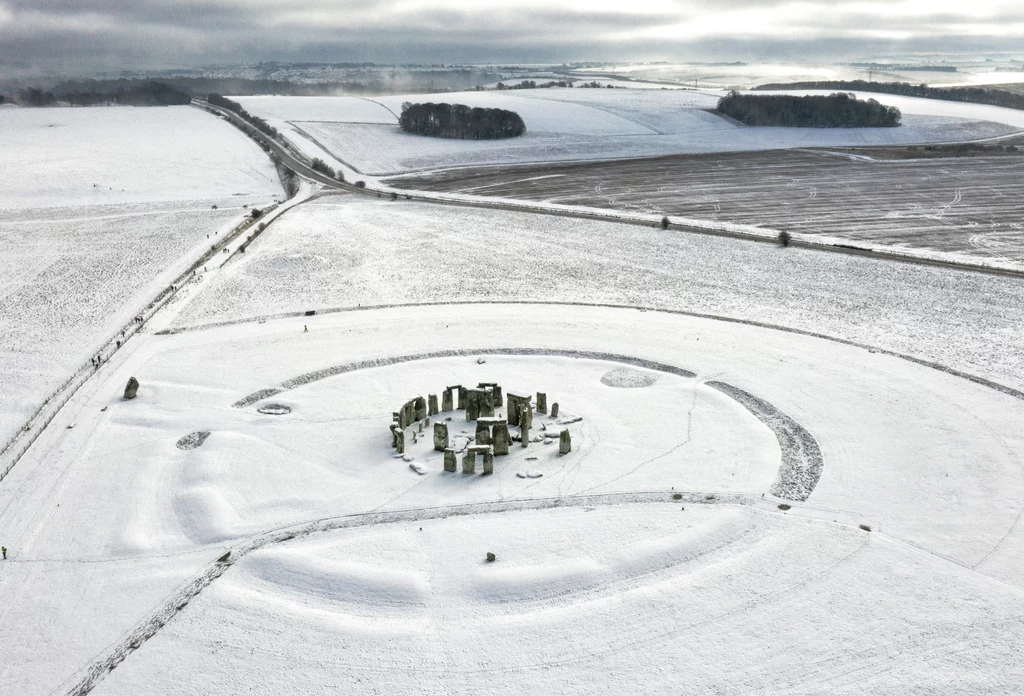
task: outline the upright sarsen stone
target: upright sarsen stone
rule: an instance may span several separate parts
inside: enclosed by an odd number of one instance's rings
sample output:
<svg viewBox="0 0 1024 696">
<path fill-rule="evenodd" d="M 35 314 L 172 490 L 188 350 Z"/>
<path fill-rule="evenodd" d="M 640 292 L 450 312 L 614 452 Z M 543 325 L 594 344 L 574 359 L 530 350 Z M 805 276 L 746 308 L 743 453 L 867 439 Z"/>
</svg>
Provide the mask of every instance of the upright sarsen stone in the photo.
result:
<svg viewBox="0 0 1024 696">
<path fill-rule="evenodd" d="M 547 413 L 547 400 L 546 393 L 537 392 L 536 397 L 536 408 L 538 412 L 543 413 Z"/>
<path fill-rule="evenodd" d="M 457 471 L 457 459 L 455 450 L 451 448 L 447 448 L 444 452 L 444 471 L 453 473 Z"/>
<path fill-rule="evenodd" d="M 124 390 L 124 399 L 132 399 L 136 398 L 139 387 L 140 386 L 138 381 L 133 375 L 128 381 Z"/>
<path fill-rule="evenodd" d="M 438 404 L 438 399 L 436 394 L 429 394 L 428 397 L 428 416 L 438 415 L 439 411 Z"/>
<path fill-rule="evenodd" d="M 427 416 L 427 403 L 424 397 L 420 396 L 413 399 L 413 405 L 414 411 L 413 420 L 421 420 Z"/>
<path fill-rule="evenodd" d="M 449 442 L 449 437 L 447 425 L 446 423 L 434 423 L 434 450 L 439 451 L 444 451 L 448 448 Z"/>
<path fill-rule="evenodd" d="M 571 442 L 570 431 L 567 429 L 563 429 L 560 434 L 559 439 L 559 454 L 568 454 L 571 450 Z"/>
<path fill-rule="evenodd" d="M 550 414 L 551 418 L 557 418 L 559 411 L 559 405 L 556 401 L 552 405 Z"/>
</svg>

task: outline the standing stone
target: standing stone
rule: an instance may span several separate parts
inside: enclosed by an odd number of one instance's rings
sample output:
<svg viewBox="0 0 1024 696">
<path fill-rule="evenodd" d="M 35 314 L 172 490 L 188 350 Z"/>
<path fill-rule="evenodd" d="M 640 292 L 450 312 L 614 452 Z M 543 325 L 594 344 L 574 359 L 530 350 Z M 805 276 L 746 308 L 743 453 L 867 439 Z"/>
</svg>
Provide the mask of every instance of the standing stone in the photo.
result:
<svg viewBox="0 0 1024 696">
<path fill-rule="evenodd" d="M 462 463 L 462 474 L 475 474 L 475 450 L 468 447 L 463 456 Z"/>
<path fill-rule="evenodd" d="M 398 421 L 394 421 L 391 425 L 390 429 L 392 434 L 392 446 L 393 448 L 397 447 L 398 443 L 398 437 L 399 425 Z"/>
<path fill-rule="evenodd" d="M 494 405 L 495 407 L 494 397 L 492 389 L 488 387 L 483 389 L 479 398 L 480 408 L 480 414 L 485 417 L 494 417 Z"/>
<path fill-rule="evenodd" d="M 522 406 L 519 419 L 521 428 L 524 424 L 526 428 L 532 428 L 533 414 L 533 409 L 528 402 Z"/>
<path fill-rule="evenodd" d="M 413 420 L 421 420 L 427 416 L 427 403 L 424 397 L 420 396 L 415 398 L 413 401 L 414 407 L 414 411 Z"/>
<path fill-rule="evenodd" d="M 140 386 L 138 381 L 133 375 L 127 382 L 124 392 L 124 399 L 132 399 L 136 398 L 139 387 Z"/>
<path fill-rule="evenodd" d="M 441 410 L 446 412 L 454 410 L 453 397 L 452 391 L 454 387 L 447 387 L 442 394 L 442 403 Z"/>
<path fill-rule="evenodd" d="M 465 410 L 467 422 L 475 421 L 479 418 L 481 405 L 480 401 L 481 391 L 470 389 L 465 400 Z"/>
<path fill-rule="evenodd" d="M 551 407 L 551 412 L 550 414 L 551 418 L 557 418 L 559 410 L 559 404 L 556 402 L 554 402 Z"/>
<path fill-rule="evenodd" d="M 418 424 L 418 428 L 417 432 L 420 433 L 424 432 L 423 431 L 424 424 L 423 422 L 419 422 Z"/>
<path fill-rule="evenodd" d="M 477 444 L 484 445 L 488 445 L 492 444 L 491 432 L 491 428 L 490 424 L 482 420 L 478 420 L 474 439 Z"/>
<path fill-rule="evenodd" d="M 528 425 L 521 421 L 520 426 L 521 446 L 525 448 L 529 446 L 529 431 L 530 429 Z"/>
<path fill-rule="evenodd" d="M 437 394 L 430 394 L 428 397 L 428 416 L 437 415 L 439 412 Z"/>
<path fill-rule="evenodd" d="M 568 454 L 571 450 L 571 442 L 570 431 L 567 429 L 563 429 L 560 434 L 559 439 L 559 454 Z"/>
<path fill-rule="evenodd" d="M 405 434 L 404 429 L 399 428 L 395 431 L 396 437 L 396 448 L 398 454 L 405 454 Z"/>
<path fill-rule="evenodd" d="M 460 385 L 457 387 L 458 391 L 458 408 L 462 409 L 466 408 L 467 394 L 468 389 Z"/>
<path fill-rule="evenodd" d="M 508 424 L 516 426 L 520 424 L 519 420 L 522 407 L 530 404 L 530 397 L 519 396 L 511 393 L 506 393 L 507 409 Z"/>
<path fill-rule="evenodd" d="M 494 453 L 490 450 L 483 452 L 483 475 L 489 475 L 493 474 L 494 466 Z"/>
<path fill-rule="evenodd" d="M 444 471 L 453 473 L 457 471 L 457 459 L 455 449 L 447 448 L 444 452 Z"/>
<path fill-rule="evenodd" d="M 434 423 L 434 434 L 433 438 L 434 444 L 434 450 L 439 451 L 446 451 L 449 444 L 449 437 L 447 425 L 446 423 Z"/>
<path fill-rule="evenodd" d="M 495 407 L 500 407 L 504 400 L 501 386 L 496 383 L 478 383 L 478 388 L 483 388 L 490 387 L 493 393 L 494 403 Z"/>
<path fill-rule="evenodd" d="M 507 455 L 509 451 L 510 437 L 506 421 L 502 420 L 495 423 L 492 430 L 492 446 L 495 455 Z"/>
<path fill-rule="evenodd" d="M 547 402 L 546 393 L 537 392 L 536 397 L 537 411 L 541 413 L 547 413 Z"/>
</svg>

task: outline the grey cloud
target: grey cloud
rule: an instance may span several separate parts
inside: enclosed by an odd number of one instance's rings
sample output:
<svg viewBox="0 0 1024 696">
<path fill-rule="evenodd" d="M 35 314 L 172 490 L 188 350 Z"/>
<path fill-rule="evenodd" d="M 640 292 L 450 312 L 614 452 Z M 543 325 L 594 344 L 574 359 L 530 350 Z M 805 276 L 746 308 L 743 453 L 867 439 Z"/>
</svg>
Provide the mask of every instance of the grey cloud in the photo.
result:
<svg viewBox="0 0 1024 696">
<path fill-rule="evenodd" d="M 612 39 L 615 35 L 673 25 L 698 13 L 778 7 L 781 3 L 758 0 L 679 0 L 674 11 L 655 13 L 631 12 L 627 3 L 619 12 L 575 12 L 557 7 L 529 10 L 493 2 L 476 10 L 454 7 L 408 11 L 396 0 L 372 3 L 345 0 L 73 0 L 0 0 L 0 62 L 61 66 L 78 65 L 145 67 L 267 60 L 299 60 L 401 62 L 499 62 L 605 60 L 720 60 L 789 59 L 822 55 L 838 59 L 857 58 L 881 52 L 1021 50 L 1019 39 L 975 36 L 985 26 L 1024 22 L 1024 9 L 977 21 L 941 11 L 916 17 L 899 16 L 865 23 L 852 2 L 817 2 L 791 23 L 792 36 L 737 35 L 725 22 L 720 36 Z M 859 32 L 865 28 L 907 32 L 912 38 L 897 43 L 866 39 Z M 836 25 L 836 17 L 843 17 L 849 26 Z"/>
</svg>

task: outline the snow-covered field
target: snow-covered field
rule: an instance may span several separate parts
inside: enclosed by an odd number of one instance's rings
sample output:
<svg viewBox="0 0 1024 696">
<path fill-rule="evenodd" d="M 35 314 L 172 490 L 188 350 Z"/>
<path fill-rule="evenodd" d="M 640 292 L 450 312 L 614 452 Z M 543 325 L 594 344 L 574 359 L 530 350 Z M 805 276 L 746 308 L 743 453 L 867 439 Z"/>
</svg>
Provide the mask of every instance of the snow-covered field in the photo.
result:
<svg viewBox="0 0 1024 696">
<path fill-rule="evenodd" d="M 606 159 L 676 154 L 828 146 L 895 145 L 969 140 L 996 137 L 1022 129 L 1024 122 L 1020 112 L 995 107 L 895 97 L 905 114 L 900 128 L 841 129 L 743 128 L 708 112 L 723 93 L 673 90 L 542 89 L 511 92 L 469 92 L 433 95 L 389 96 L 369 100 L 352 97 L 244 97 L 239 100 L 247 109 L 270 120 L 311 155 L 325 156 L 365 174 L 380 175 L 409 171 L 473 165 Z M 403 133 L 396 125 L 402 102 L 431 100 L 512 109 L 523 115 L 528 131 L 523 137 L 499 141 L 466 141 L 429 138 Z"/>
<path fill-rule="evenodd" d="M 323 195 L 292 207 L 241 253 L 196 278 L 84 384 L 0 484 L 0 655 L 0 692 L 27 696 L 51 694 L 560 693 L 1017 694 L 1024 675 L 1024 392 L 1024 280 L 631 225 L 341 195 Z M 199 204 L 167 171 L 165 199 L 121 199 L 94 207 L 13 205 L 0 230 L 8 254 L 0 291 L 2 318 L 57 375 L 205 245 L 210 225 L 230 226 L 241 212 L 226 202 L 254 203 L 278 193 L 275 180 L 241 198 L 229 174 Z M 392 416 L 409 398 L 486 382 L 559 403 L 559 417 L 535 413 L 532 442 L 495 458 L 492 476 L 446 472 L 432 442 L 433 424 L 445 422 L 458 449 L 477 431 L 461 410 L 434 414 L 431 426 L 406 428 L 404 457 L 392 448 Z M 558 138 L 645 139 L 686 125 L 652 98 L 624 96 L 600 106 L 517 96 Z M 356 134 L 392 130 L 374 104 L 321 99 L 316 108 Z M 317 118 L 290 121 L 298 102 L 268 97 L 261 106 L 289 128 L 315 128 Z M 31 389 L 43 384 L 46 370 L 13 360 Z M 264 155 L 254 148 L 236 156 L 235 169 L 260 168 Z M 550 434 L 568 427 L 573 450 L 562 455 Z M 338 138 L 339 157 L 359 156 L 361 144 Z M 939 130 L 964 122 L 940 115 L 920 117 Z M 137 399 L 121 397 L 130 376 L 141 382 Z M 572 137 L 569 113 L 594 134 Z M 145 160 L 122 156 L 123 177 Z"/>
<path fill-rule="evenodd" d="M 321 199 L 293 210 L 251 246 L 252 251 L 209 280 L 211 287 L 183 308 L 176 325 L 189 326 L 312 309 L 453 300 L 590 302 L 624 304 L 713 314 L 782 325 L 882 347 L 996 378 L 1024 389 L 1024 366 L 1017 357 L 1024 347 L 1024 280 L 833 254 L 621 224 L 467 208 L 369 200 L 344 196 Z"/>
<path fill-rule="evenodd" d="M 189 106 L 154 108 L 111 107 L 105 108 L 0 109 L 0 209 L 89 206 L 132 203 L 209 200 L 237 197 L 244 203 L 280 194 L 280 187 L 274 167 L 252 141 L 240 135 L 234 127 Z"/>
<path fill-rule="evenodd" d="M 237 693 L 240 684 L 268 693 L 315 691 L 480 693 L 500 681 L 501 692 L 583 692 L 597 673 L 623 688 L 643 675 L 645 692 L 703 693 L 713 681 L 732 694 L 751 691 L 906 693 L 906 680 L 937 693 L 1012 693 L 1021 675 L 1024 537 L 1017 527 L 1024 481 L 1018 460 L 1024 401 L 923 365 L 827 340 L 739 324 L 626 309 L 490 305 L 372 310 L 223 327 L 135 341 L 78 396 L 64 417 L 77 427 L 50 431 L 0 488 L 0 517 L 12 556 L 0 575 L 6 686 L 19 694 L 63 692 L 78 683 L 96 684 L 95 693 Z M 437 453 L 416 453 L 423 475 L 392 454 L 387 426 L 393 410 L 410 395 L 478 381 L 498 381 L 517 393 L 543 389 L 579 421 L 568 456 L 539 443 L 496 459 L 493 477 L 444 473 Z M 825 460 L 822 477 L 808 501 L 783 512 L 768 491 L 780 453 L 771 431 L 730 399 L 706 386 L 709 379 L 733 384 L 774 404 L 814 434 Z M 474 353 L 502 347 L 615 352 L 694 371 L 695 379 L 659 373 L 651 386 L 621 390 L 600 383 L 615 361 Z M 358 361 L 454 349 L 467 354 L 358 369 L 304 384 L 289 381 L 300 375 Z M 286 390 L 266 401 L 292 407 L 284 416 L 230 404 L 270 386 Z M 127 403 L 119 395 L 129 374 L 142 382 L 139 398 Z M 175 447 L 183 435 L 212 432 L 197 450 Z M 535 480 L 515 475 L 528 465 L 544 474 Z"/>
<path fill-rule="evenodd" d="M 0 224 L 0 356 L 4 389 L 0 390 L 0 443 L 5 443 L 51 392 L 87 361 L 166 285 L 217 239 L 243 218 L 246 205 L 264 205 L 282 194 L 274 167 L 258 147 L 232 127 L 191 107 L 160 108 L 10 109 L 0 110 L 0 208 L 5 208 Z"/>
</svg>

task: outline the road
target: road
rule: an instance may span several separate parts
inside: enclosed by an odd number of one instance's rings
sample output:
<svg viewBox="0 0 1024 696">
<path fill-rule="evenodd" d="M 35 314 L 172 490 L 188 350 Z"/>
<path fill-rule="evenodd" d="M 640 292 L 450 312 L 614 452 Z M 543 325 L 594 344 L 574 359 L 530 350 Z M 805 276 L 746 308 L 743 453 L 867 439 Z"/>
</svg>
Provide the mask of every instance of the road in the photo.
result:
<svg viewBox="0 0 1024 696">
<path fill-rule="evenodd" d="M 405 199 L 439 204 L 485 208 L 650 226 L 660 224 L 661 214 L 636 214 L 619 211 L 606 212 L 567 205 L 516 203 L 504 200 L 493 200 L 465 194 L 417 191 L 409 192 L 389 187 L 365 188 L 337 180 L 313 170 L 308 159 L 284 142 L 270 138 L 232 112 L 195 99 L 192 105 L 215 115 L 223 117 L 258 142 L 265 143 L 282 162 L 302 176 L 330 188 L 373 197 L 397 195 Z M 850 254 L 901 262 L 929 265 L 1024 278 L 1024 270 L 1005 265 L 959 262 L 891 249 L 856 247 L 794 236 L 788 245 L 836 253 Z M 728 237 L 774 244 L 778 243 L 778 231 L 734 224 L 709 222 L 708 226 L 675 223 L 670 220 L 666 229 Z"/>
</svg>

